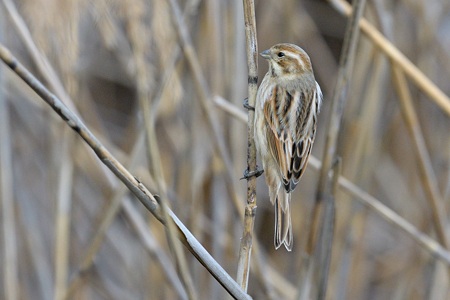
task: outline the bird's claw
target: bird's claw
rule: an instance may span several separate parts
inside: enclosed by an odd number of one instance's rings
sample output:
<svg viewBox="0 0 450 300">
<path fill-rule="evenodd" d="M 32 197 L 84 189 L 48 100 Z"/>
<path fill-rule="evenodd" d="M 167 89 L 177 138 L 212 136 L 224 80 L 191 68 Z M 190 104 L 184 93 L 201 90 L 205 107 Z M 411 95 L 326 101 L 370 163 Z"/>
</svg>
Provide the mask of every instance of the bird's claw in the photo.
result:
<svg viewBox="0 0 450 300">
<path fill-rule="evenodd" d="M 255 108 L 249 105 L 249 103 L 248 98 L 245 98 L 243 103 L 243 107 L 247 109 L 248 110 L 256 111 L 255 110 Z"/>
<path fill-rule="evenodd" d="M 250 171 L 247 169 L 245 170 L 242 178 L 239 179 L 241 180 L 245 179 L 247 180 L 251 178 L 252 177 L 256 177 L 256 178 L 260 176 L 264 173 L 264 170 L 262 169 L 258 169 L 258 166 L 255 171 Z"/>
</svg>

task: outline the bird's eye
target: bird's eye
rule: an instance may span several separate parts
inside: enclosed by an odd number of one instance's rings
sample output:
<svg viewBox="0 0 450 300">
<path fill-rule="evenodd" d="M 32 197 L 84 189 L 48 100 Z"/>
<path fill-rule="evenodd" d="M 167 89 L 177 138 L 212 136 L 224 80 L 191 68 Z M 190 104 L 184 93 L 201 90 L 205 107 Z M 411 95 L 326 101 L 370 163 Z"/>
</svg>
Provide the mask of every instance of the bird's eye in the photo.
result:
<svg viewBox="0 0 450 300">
<path fill-rule="evenodd" d="M 278 54 L 278 58 L 279 56 L 280 58 L 285 56 L 284 52 L 279 52 Z"/>
</svg>

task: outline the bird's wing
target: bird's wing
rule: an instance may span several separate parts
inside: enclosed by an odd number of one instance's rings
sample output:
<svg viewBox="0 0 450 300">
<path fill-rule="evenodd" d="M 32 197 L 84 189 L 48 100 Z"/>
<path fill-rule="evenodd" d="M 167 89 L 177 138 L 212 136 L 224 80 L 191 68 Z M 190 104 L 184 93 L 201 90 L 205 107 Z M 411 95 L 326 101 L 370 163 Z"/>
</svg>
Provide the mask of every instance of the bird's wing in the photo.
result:
<svg viewBox="0 0 450 300">
<path fill-rule="evenodd" d="M 291 101 L 295 101 L 289 105 L 285 102 L 286 98 L 275 101 L 267 101 L 264 106 L 264 115 L 266 123 L 266 135 L 270 151 L 278 165 L 285 189 L 288 193 L 294 189 L 305 170 L 314 140 L 316 128 L 316 115 L 313 111 L 316 109 L 314 101 L 304 101 L 307 99 L 297 99 L 294 97 L 307 97 L 307 94 L 296 92 L 292 97 Z M 273 92 L 272 97 L 286 97 L 285 92 Z M 295 122 L 290 122 L 292 117 L 296 118 Z M 294 114 L 289 112 L 290 109 L 294 110 Z M 311 96 L 316 97 L 315 91 Z"/>
</svg>

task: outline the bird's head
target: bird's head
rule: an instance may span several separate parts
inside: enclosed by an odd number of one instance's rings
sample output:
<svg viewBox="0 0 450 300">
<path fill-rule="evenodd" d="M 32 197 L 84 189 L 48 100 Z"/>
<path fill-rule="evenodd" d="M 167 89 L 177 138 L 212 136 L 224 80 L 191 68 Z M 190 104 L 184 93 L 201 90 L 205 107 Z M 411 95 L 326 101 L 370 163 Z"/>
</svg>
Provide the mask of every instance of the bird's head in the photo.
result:
<svg viewBox="0 0 450 300">
<path fill-rule="evenodd" d="M 268 60 L 269 64 L 269 71 L 273 77 L 297 77 L 304 74 L 312 74 L 312 67 L 310 59 L 306 52 L 301 48 L 293 44 L 284 43 L 282 44 L 277 44 L 266 50 L 260 53 L 262 57 Z"/>
</svg>

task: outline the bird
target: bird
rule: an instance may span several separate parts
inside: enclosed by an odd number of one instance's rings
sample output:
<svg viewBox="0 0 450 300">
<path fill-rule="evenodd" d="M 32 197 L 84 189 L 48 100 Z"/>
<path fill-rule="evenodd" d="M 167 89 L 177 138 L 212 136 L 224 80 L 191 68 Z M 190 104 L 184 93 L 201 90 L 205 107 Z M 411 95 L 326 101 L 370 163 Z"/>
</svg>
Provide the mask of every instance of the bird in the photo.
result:
<svg viewBox="0 0 450 300">
<path fill-rule="evenodd" d="M 259 54 L 268 61 L 269 67 L 257 91 L 255 106 L 254 137 L 255 145 L 261 159 L 269 192 L 270 201 L 275 208 L 274 246 L 276 250 L 283 244 L 288 251 L 292 251 L 293 237 L 290 205 L 292 193 L 306 169 L 307 164 L 316 135 L 317 119 L 323 98 L 320 86 L 315 79 L 310 59 L 307 53 L 297 45 L 286 43 L 275 45 Z"/>
</svg>

